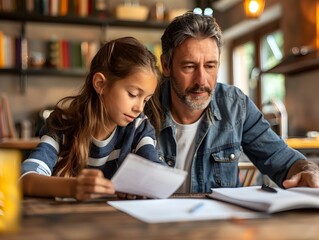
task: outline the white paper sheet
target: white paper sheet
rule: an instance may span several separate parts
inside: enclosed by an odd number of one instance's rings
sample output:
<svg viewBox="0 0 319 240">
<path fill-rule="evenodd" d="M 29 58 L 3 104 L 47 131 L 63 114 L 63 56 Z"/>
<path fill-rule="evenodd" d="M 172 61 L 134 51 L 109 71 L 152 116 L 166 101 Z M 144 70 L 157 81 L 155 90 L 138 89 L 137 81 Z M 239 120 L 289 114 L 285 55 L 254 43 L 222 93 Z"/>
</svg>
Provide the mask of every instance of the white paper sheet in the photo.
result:
<svg viewBox="0 0 319 240">
<path fill-rule="evenodd" d="M 227 219 L 245 219 L 267 217 L 269 216 L 225 203 L 214 200 L 200 199 L 154 199 L 152 200 L 132 200 L 112 201 L 108 201 L 108 204 L 119 210 L 120 210 L 142 221 L 149 223 L 158 223 L 182 221 L 216 220 Z M 195 211 L 192 212 L 189 210 L 198 204 L 203 204 L 201 208 L 199 208 Z"/>
<path fill-rule="evenodd" d="M 133 154 L 129 154 L 111 180 L 117 192 L 121 192 L 144 196 L 151 198 L 166 198 L 170 196 L 179 188 L 186 178 L 187 172 L 158 164 L 145 159 L 137 155 Z"/>
</svg>

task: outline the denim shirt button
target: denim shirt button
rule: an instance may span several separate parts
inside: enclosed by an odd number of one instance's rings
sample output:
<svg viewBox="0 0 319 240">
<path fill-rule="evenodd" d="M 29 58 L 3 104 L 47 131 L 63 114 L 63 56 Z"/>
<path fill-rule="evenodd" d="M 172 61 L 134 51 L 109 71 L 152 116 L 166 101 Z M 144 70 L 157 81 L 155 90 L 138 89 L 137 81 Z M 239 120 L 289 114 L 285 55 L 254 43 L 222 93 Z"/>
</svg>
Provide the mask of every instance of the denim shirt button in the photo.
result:
<svg viewBox="0 0 319 240">
<path fill-rule="evenodd" d="M 170 166 L 173 166 L 174 165 L 174 161 L 170 160 L 166 163 Z"/>
<path fill-rule="evenodd" d="M 231 160 L 235 159 L 235 154 L 230 154 L 230 159 L 233 159 Z"/>
</svg>

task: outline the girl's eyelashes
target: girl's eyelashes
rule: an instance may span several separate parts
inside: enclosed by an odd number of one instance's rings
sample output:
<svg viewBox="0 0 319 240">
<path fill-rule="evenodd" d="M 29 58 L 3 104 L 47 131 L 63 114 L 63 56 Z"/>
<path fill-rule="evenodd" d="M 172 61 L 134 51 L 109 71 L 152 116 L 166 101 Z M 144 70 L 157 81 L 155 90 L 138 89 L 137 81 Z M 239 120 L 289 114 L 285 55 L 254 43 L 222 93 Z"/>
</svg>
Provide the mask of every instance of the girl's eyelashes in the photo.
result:
<svg viewBox="0 0 319 240">
<path fill-rule="evenodd" d="M 128 95 L 133 98 L 136 97 L 138 96 L 130 92 L 128 92 Z"/>
</svg>

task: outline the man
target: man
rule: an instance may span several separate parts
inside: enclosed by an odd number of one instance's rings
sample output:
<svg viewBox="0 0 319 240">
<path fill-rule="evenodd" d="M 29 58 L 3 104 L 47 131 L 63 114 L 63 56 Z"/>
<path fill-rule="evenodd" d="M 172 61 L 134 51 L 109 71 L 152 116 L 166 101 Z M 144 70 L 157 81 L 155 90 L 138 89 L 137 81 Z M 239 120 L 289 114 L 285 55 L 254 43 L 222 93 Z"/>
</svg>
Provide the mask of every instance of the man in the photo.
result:
<svg viewBox="0 0 319 240">
<path fill-rule="evenodd" d="M 300 153 L 288 147 L 285 142 L 272 131 L 268 123 L 253 102 L 236 87 L 218 83 L 217 80 L 222 42 L 222 34 L 218 25 L 212 17 L 194 14 L 190 12 L 176 18 L 169 24 L 162 37 L 162 53 L 161 60 L 164 78 L 159 94 L 159 98 L 163 112 L 163 120 L 158 139 L 160 156 L 169 166 L 179 168 L 188 171 L 188 177 L 179 192 L 210 192 L 212 187 L 239 187 L 238 166 L 238 161 L 243 151 L 262 173 L 268 175 L 278 186 L 286 188 L 301 186 L 319 187 L 319 167 L 308 160 Z"/>
</svg>

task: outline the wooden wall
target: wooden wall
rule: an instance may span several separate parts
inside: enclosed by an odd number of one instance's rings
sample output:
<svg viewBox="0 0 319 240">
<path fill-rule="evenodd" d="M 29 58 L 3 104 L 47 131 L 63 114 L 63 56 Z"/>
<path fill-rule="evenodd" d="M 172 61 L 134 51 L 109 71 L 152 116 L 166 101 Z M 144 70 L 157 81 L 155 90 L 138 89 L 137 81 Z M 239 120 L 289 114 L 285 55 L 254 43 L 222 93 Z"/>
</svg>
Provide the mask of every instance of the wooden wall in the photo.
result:
<svg viewBox="0 0 319 240">
<path fill-rule="evenodd" d="M 296 74 L 286 74 L 286 100 L 285 102 L 288 114 L 288 132 L 289 136 L 305 136 L 307 131 L 319 131 L 319 64 L 317 63 L 312 70 L 303 72 Z M 281 26 L 284 33 L 284 50 L 286 55 L 290 53 L 292 47 L 309 46 L 319 50 L 318 42 L 319 36 L 318 30 L 319 8 L 319 0 L 282 0 L 283 6 L 283 13 L 281 21 Z M 317 53 L 317 58 L 319 58 Z"/>
</svg>

